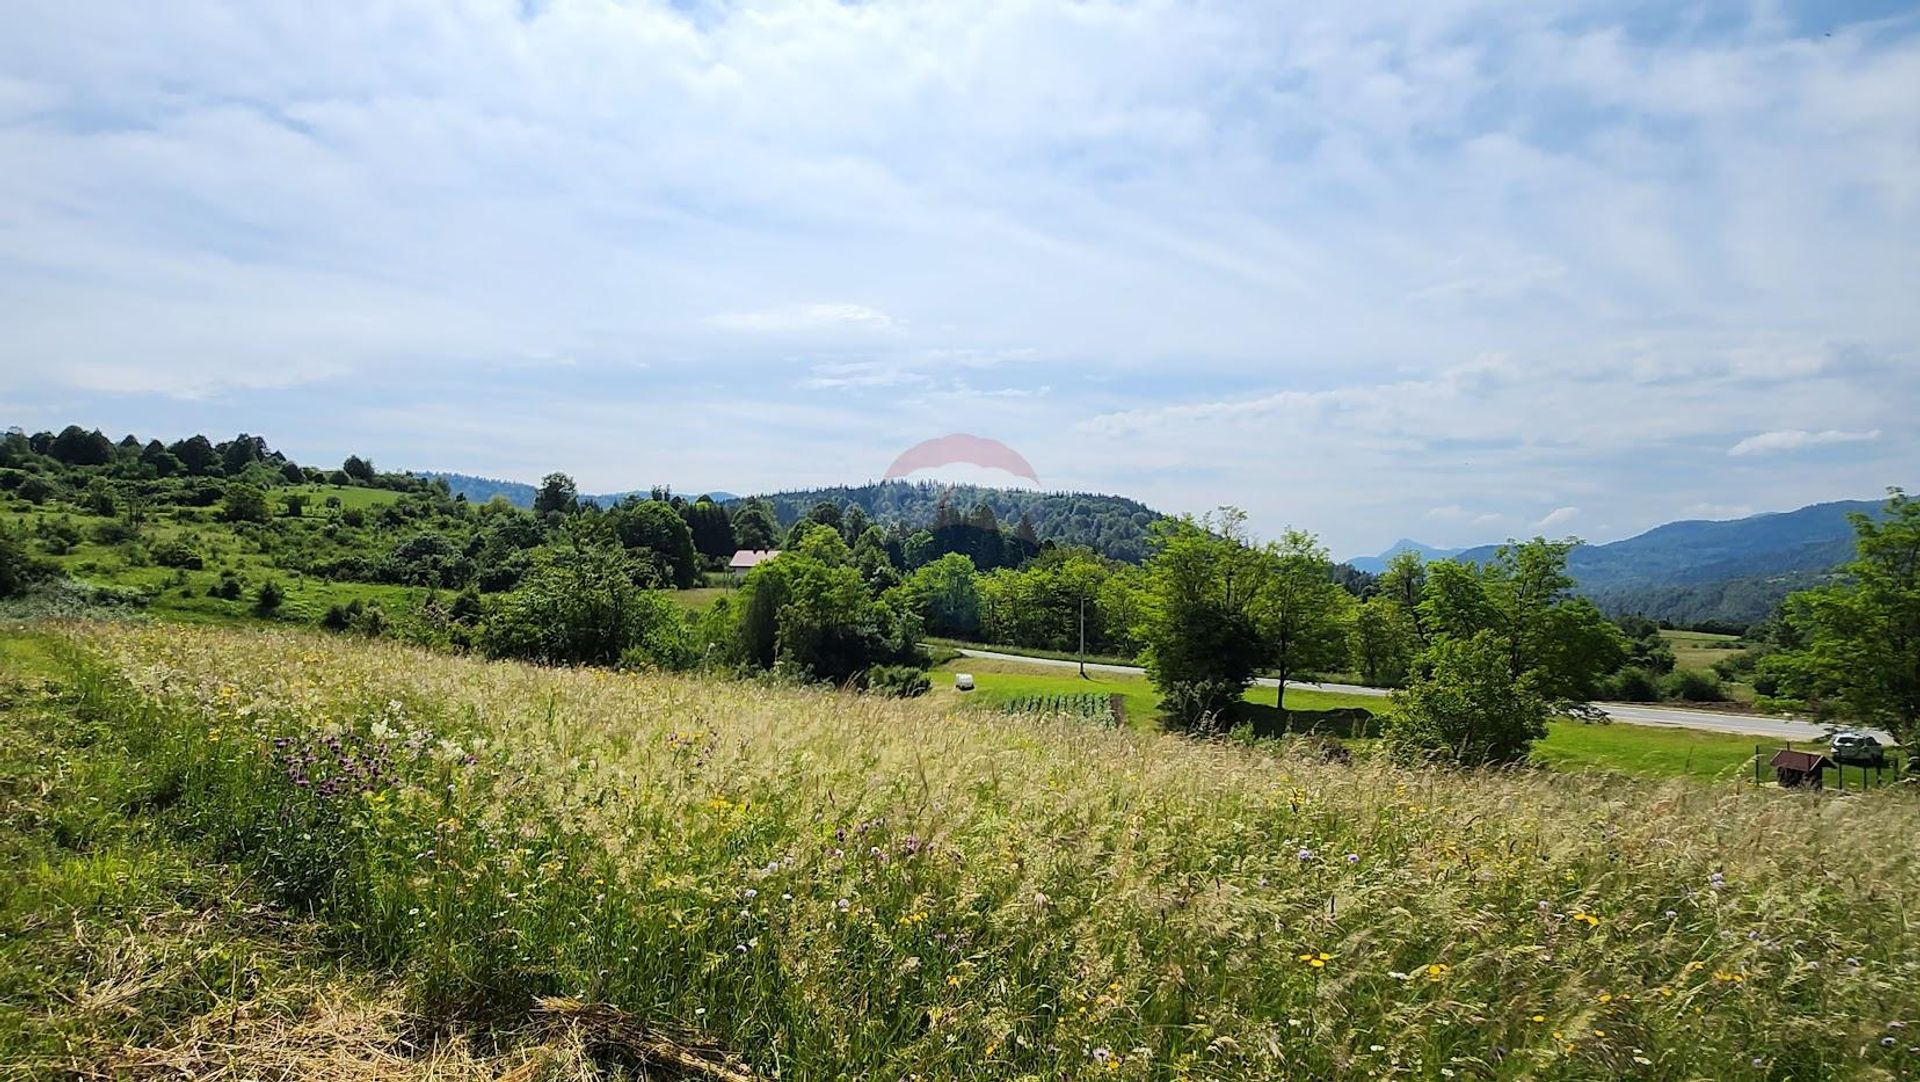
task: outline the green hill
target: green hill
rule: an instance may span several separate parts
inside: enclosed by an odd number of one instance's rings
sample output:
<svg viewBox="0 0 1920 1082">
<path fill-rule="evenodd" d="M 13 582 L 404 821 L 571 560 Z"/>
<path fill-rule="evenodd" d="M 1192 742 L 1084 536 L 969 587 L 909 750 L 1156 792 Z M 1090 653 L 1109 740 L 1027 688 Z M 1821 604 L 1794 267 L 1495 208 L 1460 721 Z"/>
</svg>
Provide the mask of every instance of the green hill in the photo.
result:
<svg viewBox="0 0 1920 1082">
<path fill-rule="evenodd" d="M 1065 545 L 1084 545 L 1114 559 L 1137 563 L 1145 558 L 1148 526 L 1163 515 L 1138 501 L 1119 496 L 1074 492 L 1052 492 L 894 480 L 864 484 L 779 492 L 751 498 L 769 502 L 783 527 L 805 515 L 818 502 L 857 506 L 871 519 L 883 525 L 898 523 L 911 527 L 924 527 L 938 520 L 942 501 L 963 517 L 983 503 L 1002 526 L 1011 527 L 1024 516 L 1030 520 L 1039 539 Z"/>
</svg>

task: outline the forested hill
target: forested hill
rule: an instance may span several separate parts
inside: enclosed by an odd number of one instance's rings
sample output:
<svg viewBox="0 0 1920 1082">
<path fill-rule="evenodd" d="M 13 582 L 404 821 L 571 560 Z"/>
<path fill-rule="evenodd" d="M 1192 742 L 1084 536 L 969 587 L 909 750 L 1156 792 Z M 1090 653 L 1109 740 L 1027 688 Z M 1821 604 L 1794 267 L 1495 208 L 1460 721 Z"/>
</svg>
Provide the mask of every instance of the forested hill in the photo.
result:
<svg viewBox="0 0 1920 1082">
<path fill-rule="evenodd" d="M 1728 521 L 1689 520 L 1665 524 L 1637 536 L 1608 544 L 1579 546 L 1572 554 L 1568 565 L 1581 590 L 1610 612 L 1639 614 L 1686 626 L 1714 622 L 1743 625 L 1767 618 L 1787 593 L 1814 583 L 1853 555 L 1854 535 L 1848 516 L 1854 512 L 1880 517 L 1881 504 L 1867 501 L 1837 501 Z M 1493 556 L 1497 545 L 1465 550 L 1459 559 L 1483 561 Z"/>
<path fill-rule="evenodd" d="M 497 496 L 503 497 L 513 506 L 530 509 L 539 488 L 534 484 L 502 480 L 465 474 L 436 471 L 415 471 L 415 475 L 431 480 L 446 480 L 451 493 L 475 503 L 484 503 Z M 625 492 L 580 495 L 581 500 L 605 507 L 611 506 L 629 495 L 647 496 L 650 490 L 633 490 Z M 716 492 L 709 494 L 717 501 L 732 499 L 732 493 Z"/>
<path fill-rule="evenodd" d="M 1031 522 L 1038 539 L 1064 545 L 1085 545 L 1114 558 L 1137 563 L 1145 558 L 1148 526 L 1163 515 L 1137 501 L 1119 496 L 1071 492 L 1051 492 L 905 481 L 887 481 L 860 485 L 782 492 L 755 497 L 771 504 L 782 527 L 792 524 L 820 502 L 857 506 L 871 519 L 882 524 L 900 523 L 909 527 L 926 527 L 938 520 L 943 497 L 952 511 L 963 517 L 984 503 L 1003 526 L 1013 529 L 1024 514 Z"/>
</svg>

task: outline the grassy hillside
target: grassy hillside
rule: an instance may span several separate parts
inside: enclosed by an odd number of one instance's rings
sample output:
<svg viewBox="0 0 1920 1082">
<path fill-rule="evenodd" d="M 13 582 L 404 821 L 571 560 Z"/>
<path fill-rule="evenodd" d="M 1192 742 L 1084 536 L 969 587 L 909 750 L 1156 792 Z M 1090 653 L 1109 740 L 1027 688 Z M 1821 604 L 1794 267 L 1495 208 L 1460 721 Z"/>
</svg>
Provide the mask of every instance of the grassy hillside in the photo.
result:
<svg viewBox="0 0 1920 1082">
<path fill-rule="evenodd" d="M 1920 1061 L 1920 935 L 1907 910 L 1920 885 L 1910 846 L 1920 811 L 1904 794 L 1834 800 L 1769 790 L 1542 773 L 1458 774 L 1330 764 L 1252 747 L 779 686 L 478 663 L 397 646 L 283 631 L 77 626 L 46 642 L 75 731 L 50 733 L 111 769 L 120 799 L 74 822 L 140 823 L 178 849 L 264 894 L 264 940 L 286 945 L 284 966 L 238 961 L 172 997 L 156 979 L 182 975 L 138 945 L 176 925 L 126 928 L 98 905 L 12 891 L 6 945 L 26 936 L 58 954 L 64 984 L 12 984 L 0 1028 L 0 1064 L 53 1047 L 76 1074 L 131 1062 L 212 1062 L 260 1017 L 307 1017 L 285 992 L 330 965 L 395 1004 L 386 1032 L 425 1055 L 474 1046 L 535 1060 L 556 1037 L 555 1013 L 615 1064 L 710 1047 L 756 1077 L 1244 1079 L 1400 1074 L 1416 1077 L 1715 1078 L 1895 1077 Z M 96 879 L 129 892 L 160 871 L 161 857 L 125 850 Z M 89 1029 L 67 988 L 87 989 Z"/>
</svg>

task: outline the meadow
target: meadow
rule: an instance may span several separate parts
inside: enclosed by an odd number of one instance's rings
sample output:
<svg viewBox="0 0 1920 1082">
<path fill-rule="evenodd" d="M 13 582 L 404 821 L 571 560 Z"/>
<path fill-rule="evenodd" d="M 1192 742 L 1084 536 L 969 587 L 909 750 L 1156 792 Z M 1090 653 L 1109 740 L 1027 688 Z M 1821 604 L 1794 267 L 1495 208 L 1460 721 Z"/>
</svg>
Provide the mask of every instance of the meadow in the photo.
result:
<svg viewBox="0 0 1920 1082">
<path fill-rule="evenodd" d="M 1563 771 L 1605 770 L 1657 778 L 1690 776 L 1705 779 L 1735 779 L 1749 775 L 1756 745 L 1768 742 L 1751 736 L 1620 723 L 1596 724 L 1561 719 L 1549 723 L 1548 736 L 1534 747 L 1534 762 Z M 1121 695 L 1127 725 L 1151 732 L 1163 728 L 1157 693 L 1144 677 L 1093 670 L 1084 681 L 1074 671 L 1010 661 L 967 657 L 944 661 L 934 669 L 934 698 L 991 710 L 1033 697 L 1101 693 Z M 1286 697 L 1288 711 L 1307 713 L 1358 709 L 1376 712 L 1386 709 L 1386 698 L 1290 687 Z M 1274 689 L 1257 686 L 1246 693 L 1247 710 L 1269 729 L 1285 726 L 1274 707 Z M 1338 736 L 1357 751 L 1371 747 L 1379 731 L 1370 723 L 1361 732 L 1346 724 L 1325 735 Z M 975 677 L 976 691 L 964 694 L 954 691 L 953 674 L 964 671 Z"/>
<path fill-rule="evenodd" d="M 127 1063 L 189 1063 L 270 1074 L 275 1053 L 318 1063 L 338 1039 L 397 1074 L 531 1079 L 680 1059 L 701 1075 L 773 1078 L 1730 1078 L 1905 1077 L 1920 1069 L 1920 932 L 1908 909 L 1920 880 L 1911 847 L 1920 808 L 1907 792 L 1848 798 L 1595 773 L 1426 771 L 1366 759 L 1347 765 L 1251 745 L 956 707 L 938 695 L 907 702 L 771 683 L 485 663 L 386 643 L 276 629 L 69 624 L 7 633 L 6 852 L 23 870 L 0 889 L 0 975 L 39 975 L 0 992 L 0 1064 L 16 1077 L 127 1073 Z"/>
</svg>

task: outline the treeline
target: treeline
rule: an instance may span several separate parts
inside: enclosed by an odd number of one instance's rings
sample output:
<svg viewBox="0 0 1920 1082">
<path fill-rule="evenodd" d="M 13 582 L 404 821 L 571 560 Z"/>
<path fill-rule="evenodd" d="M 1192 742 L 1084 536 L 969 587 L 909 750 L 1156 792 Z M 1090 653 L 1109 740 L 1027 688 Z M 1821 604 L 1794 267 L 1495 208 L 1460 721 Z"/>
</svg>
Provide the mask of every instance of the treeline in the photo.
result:
<svg viewBox="0 0 1920 1082">
<path fill-rule="evenodd" d="M 1049 492 L 895 480 L 868 484 L 784 492 L 750 498 L 770 506 L 779 522 L 788 525 L 808 516 L 821 502 L 859 511 L 869 520 L 884 525 L 927 526 L 941 517 L 943 504 L 967 516 L 984 507 L 997 522 L 1012 527 L 1024 522 L 1034 537 L 1065 546 L 1087 547 L 1105 557 L 1136 563 L 1146 558 L 1149 526 L 1163 516 L 1140 502 L 1119 496 L 1072 492 Z"/>
</svg>

